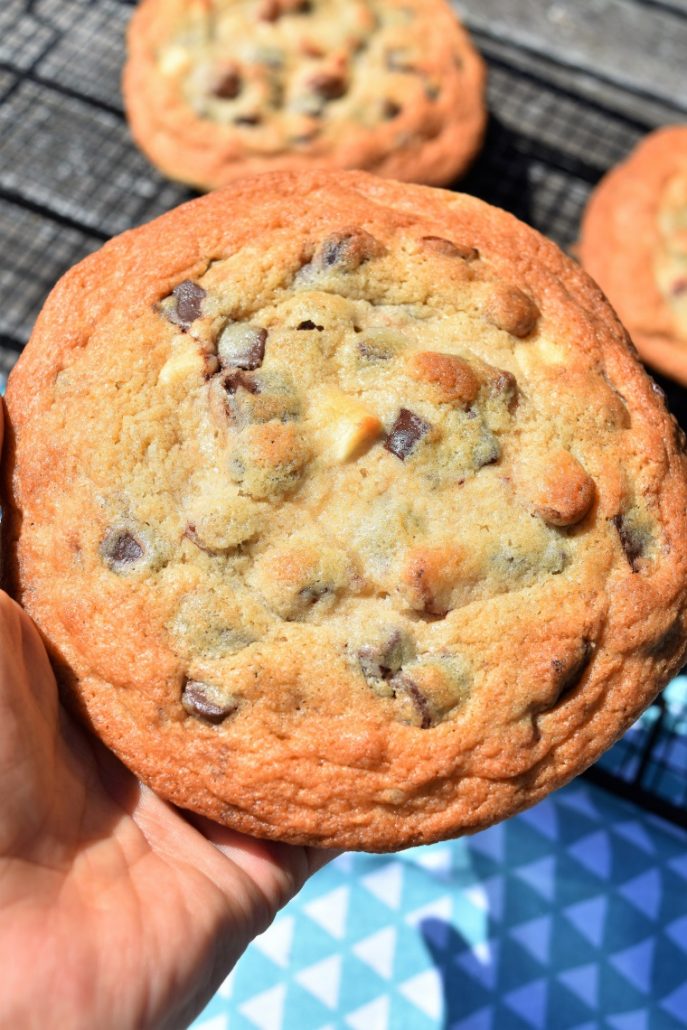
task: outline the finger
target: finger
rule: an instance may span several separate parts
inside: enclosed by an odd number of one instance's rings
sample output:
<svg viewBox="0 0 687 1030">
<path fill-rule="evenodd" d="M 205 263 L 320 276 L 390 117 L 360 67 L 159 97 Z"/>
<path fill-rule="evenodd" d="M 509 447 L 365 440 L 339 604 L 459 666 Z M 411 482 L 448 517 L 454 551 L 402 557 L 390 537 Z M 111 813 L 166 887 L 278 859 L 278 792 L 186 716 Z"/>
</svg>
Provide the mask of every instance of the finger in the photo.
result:
<svg viewBox="0 0 687 1030">
<path fill-rule="evenodd" d="M 0 822 L 0 853 L 7 854 L 23 846 L 30 837 L 38 832 L 50 804 L 55 784 L 56 743 L 57 739 L 57 693 L 56 684 L 42 640 L 30 619 L 4 592 L 0 591 L 0 779 L 3 785 L 3 818 Z"/>
</svg>

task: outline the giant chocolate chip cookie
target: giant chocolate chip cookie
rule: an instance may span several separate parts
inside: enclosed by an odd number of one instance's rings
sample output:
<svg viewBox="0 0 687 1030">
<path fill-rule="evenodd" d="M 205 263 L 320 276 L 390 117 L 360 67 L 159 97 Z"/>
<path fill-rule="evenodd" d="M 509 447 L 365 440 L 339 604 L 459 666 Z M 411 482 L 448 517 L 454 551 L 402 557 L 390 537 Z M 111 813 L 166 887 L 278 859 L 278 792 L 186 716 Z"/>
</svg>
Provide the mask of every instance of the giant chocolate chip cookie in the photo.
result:
<svg viewBox="0 0 687 1030">
<path fill-rule="evenodd" d="M 684 660 L 687 583 L 687 486 L 682 438 L 651 381 L 633 358 L 624 330 L 592 280 L 545 239 L 510 216 L 471 198 L 350 172 L 264 175 L 191 203 L 111 243 L 69 272 L 52 293 L 9 383 L 8 558 L 13 590 L 45 634 L 61 679 L 90 725 L 131 768 L 165 797 L 249 833 L 295 842 L 386 850 L 476 830 L 536 801 L 589 764 L 624 731 Z"/>
</svg>

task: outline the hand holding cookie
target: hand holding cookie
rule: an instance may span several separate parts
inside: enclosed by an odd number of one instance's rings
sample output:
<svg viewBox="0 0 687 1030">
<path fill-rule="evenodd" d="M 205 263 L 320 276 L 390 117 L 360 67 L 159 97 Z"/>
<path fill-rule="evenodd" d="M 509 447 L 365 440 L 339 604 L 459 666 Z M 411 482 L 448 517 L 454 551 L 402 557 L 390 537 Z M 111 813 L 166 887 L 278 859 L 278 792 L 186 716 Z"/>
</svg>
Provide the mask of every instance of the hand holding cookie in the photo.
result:
<svg viewBox="0 0 687 1030">
<path fill-rule="evenodd" d="M 0 966 L 3 972 L 3 1024 L 23 1027 L 28 1010 L 37 1024 L 68 1027 L 185 1026 L 209 998 L 253 936 L 265 929 L 275 914 L 330 853 L 252 840 L 200 819 L 190 821 L 143 786 L 96 741 L 81 731 L 59 704 L 55 680 L 43 643 L 31 620 L 4 592 L 0 592 L 0 764 L 3 786 L 0 802 Z M 0 399 L 0 443 L 2 438 L 2 403 Z"/>
</svg>

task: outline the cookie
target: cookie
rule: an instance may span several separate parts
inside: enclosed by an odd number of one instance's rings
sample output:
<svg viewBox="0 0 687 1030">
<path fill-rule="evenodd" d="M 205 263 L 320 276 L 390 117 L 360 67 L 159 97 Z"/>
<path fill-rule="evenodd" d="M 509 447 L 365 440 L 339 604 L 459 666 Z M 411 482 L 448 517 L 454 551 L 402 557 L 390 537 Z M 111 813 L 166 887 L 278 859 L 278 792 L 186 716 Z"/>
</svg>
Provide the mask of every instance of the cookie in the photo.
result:
<svg viewBox="0 0 687 1030">
<path fill-rule="evenodd" d="M 262 175 L 193 202 L 111 242 L 70 271 L 52 293 L 10 380 L 6 497 L 11 588 L 43 630 L 62 682 L 91 726 L 136 773 L 165 797 L 244 832 L 294 842 L 383 851 L 474 831 L 533 803 L 588 765 L 624 731 L 684 660 L 687 577 L 687 487 L 683 437 L 631 352 L 625 332 L 589 277 L 531 228 L 473 198 L 351 172 Z"/>
<path fill-rule="evenodd" d="M 661 129 L 646 137 L 624 163 L 611 171 L 602 181 L 592 196 L 583 220 L 580 254 L 584 266 L 602 287 L 632 336 L 642 358 L 653 367 L 687 385 L 687 129 L 686 125 Z"/>
<path fill-rule="evenodd" d="M 197 0 L 143 0 L 133 17 L 128 34 L 129 57 L 124 76 L 124 96 L 132 133 L 140 148 L 165 174 L 204 190 L 214 189 L 248 173 L 272 170 L 305 170 L 317 167 L 362 168 L 383 176 L 440 185 L 450 182 L 464 170 L 480 146 L 485 126 L 485 66 L 446 0 Z"/>
</svg>

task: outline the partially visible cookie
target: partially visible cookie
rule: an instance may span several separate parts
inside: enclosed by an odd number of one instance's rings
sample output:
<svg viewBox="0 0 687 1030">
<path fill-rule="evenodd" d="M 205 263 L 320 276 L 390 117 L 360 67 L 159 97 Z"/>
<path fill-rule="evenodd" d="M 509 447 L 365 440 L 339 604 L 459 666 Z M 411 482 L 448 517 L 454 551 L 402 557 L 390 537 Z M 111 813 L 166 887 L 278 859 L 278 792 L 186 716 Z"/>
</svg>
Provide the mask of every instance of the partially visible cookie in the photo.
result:
<svg viewBox="0 0 687 1030">
<path fill-rule="evenodd" d="M 432 184 L 447 184 L 462 172 L 479 148 L 485 126 L 484 65 L 446 0 L 214 0 L 143 0 L 131 21 L 128 38 L 129 57 L 124 76 L 124 96 L 133 136 L 143 151 L 166 175 L 205 190 L 219 188 L 233 179 L 251 172 L 319 167 L 362 168 L 383 176 Z"/>
<path fill-rule="evenodd" d="M 50 297 L 7 386 L 8 438 L 5 491 L 8 569 L 15 594 L 41 627 L 65 686 L 89 723 L 135 772 L 165 797 L 245 832 L 300 843 L 387 850 L 476 830 L 533 803 L 582 769 L 623 732 L 682 662 L 687 642 L 687 481 L 684 440 L 629 348 L 625 332 L 590 277 L 531 228 L 473 198 L 351 172 L 262 175 L 201 198 L 113 241 L 67 274 Z"/>
<path fill-rule="evenodd" d="M 687 385 L 687 125 L 660 129 L 646 137 L 624 163 L 614 169 L 606 176 L 593 194 L 584 217 L 580 249 L 581 262 L 606 293 L 631 335 L 643 359 L 653 367 Z"/>
</svg>

